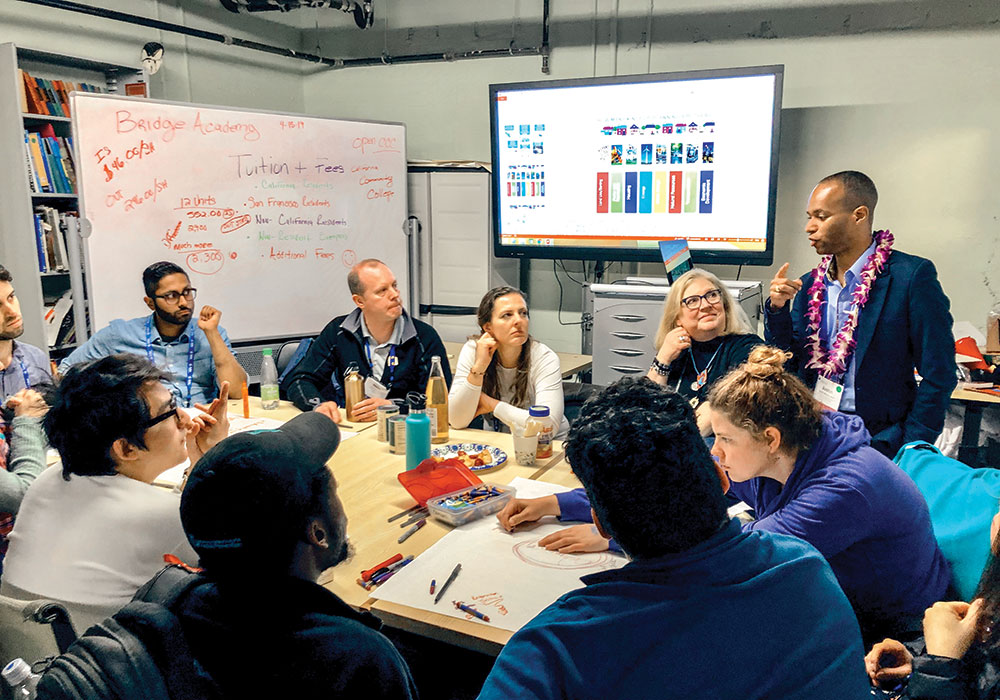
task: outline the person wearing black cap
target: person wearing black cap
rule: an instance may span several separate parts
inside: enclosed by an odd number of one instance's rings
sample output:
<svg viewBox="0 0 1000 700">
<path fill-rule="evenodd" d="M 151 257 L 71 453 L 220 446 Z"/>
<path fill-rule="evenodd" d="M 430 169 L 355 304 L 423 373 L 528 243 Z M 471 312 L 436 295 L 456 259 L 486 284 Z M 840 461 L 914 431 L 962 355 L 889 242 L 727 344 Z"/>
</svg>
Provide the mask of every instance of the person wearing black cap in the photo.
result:
<svg viewBox="0 0 1000 700">
<path fill-rule="evenodd" d="M 211 449 L 192 469 L 181 499 L 181 523 L 209 582 L 193 589 L 176 610 L 195 657 L 227 697 L 322 697 L 411 698 L 418 695 L 407 664 L 379 630 L 380 623 L 371 613 L 359 613 L 315 582 L 320 573 L 348 558 L 347 521 L 332 473 L 325 465 L 339 444 L 340 432 L 328 416 L 314 412 L 301 414 L 277 430 L 257 430 L 232 436 Z"/>
</svg>

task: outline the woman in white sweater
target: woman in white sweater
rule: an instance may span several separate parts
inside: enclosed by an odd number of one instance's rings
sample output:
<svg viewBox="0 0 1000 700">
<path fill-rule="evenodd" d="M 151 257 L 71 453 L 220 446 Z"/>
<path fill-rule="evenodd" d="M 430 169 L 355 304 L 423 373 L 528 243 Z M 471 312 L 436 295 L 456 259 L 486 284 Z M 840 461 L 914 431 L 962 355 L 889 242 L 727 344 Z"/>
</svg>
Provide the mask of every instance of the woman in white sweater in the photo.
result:
<svg viewBox="0 0 1000 700">
<path fill-rule="evenodd" d="M 449 414 L 451 427 L 466 428 L 476 416 L 484 415 L 484 429 L 506 432 L 513 426 L 522 426 L 528 418 L 528 406 L 547 405 L 556 428 L 556 437 L 563 438 L 570 428 L 564 416 L 564 401 L 559 358 L 551 349 L 531 338 L 528 332 L 529 318 L 526 302 L 520 290 L 506 286 L 492 289 L 485 294 L 478 307 L 477 320 L 483 333 L 477 340 L 469 340 L 462 349 L 449 396 Z"/>
</svg>

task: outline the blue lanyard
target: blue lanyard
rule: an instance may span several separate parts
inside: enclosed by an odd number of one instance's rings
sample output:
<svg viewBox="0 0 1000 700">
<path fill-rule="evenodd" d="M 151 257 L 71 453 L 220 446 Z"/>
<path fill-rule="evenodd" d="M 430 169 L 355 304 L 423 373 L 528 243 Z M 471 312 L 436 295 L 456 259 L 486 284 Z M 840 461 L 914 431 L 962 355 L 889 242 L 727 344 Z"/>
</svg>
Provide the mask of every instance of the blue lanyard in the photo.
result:
<svg viewBox="0 0 1000 700">
<path fill-rule="evenodd" d="M 18 363 L 22 374 L 25 389 L 31 389 L 31 384 L 28 369 L 27 367 L 21 358 L 17 358 Z M 7 399 L 5 388 L 0 391 L 0 399 L 6 400 Z M 0 376 L 5 376 L 7 368 L 0 372 Z"/>
<path fill-rule="evenodd" d="M 185 406 L 191 408 L 194 364 L 195 348 L 195 333 L 188 328 L 189 337 L 187 359 L 186 389 L 187 395 Z M 145 330 L 145 349 L 148 360 L 155 365 L 152 342 L 152 331 L 153 319 L 151 315 L 146 319 Z M 165 346 L 165 359 L 167 355 L 167 349 Z"/>
<path fill-rule="evenodd" d="M 387 388 L 391 388 L 394 381 L 394 377 L 395 369 L 398 363 L 398 359 L 396 356 L 396 344 L 390 345 L 390 351 L 385 364 L 390 368 L 390 374 Z M 372 371 L 372 375 L 374 376 L 374 366 L 372 361 L 372 357 L 370 343 L 366 337 L 365 342 L 365 348 L 368 361 Z M 377 381 L 381 381 L 381 377 L 374 377 Z"/>
</svg>

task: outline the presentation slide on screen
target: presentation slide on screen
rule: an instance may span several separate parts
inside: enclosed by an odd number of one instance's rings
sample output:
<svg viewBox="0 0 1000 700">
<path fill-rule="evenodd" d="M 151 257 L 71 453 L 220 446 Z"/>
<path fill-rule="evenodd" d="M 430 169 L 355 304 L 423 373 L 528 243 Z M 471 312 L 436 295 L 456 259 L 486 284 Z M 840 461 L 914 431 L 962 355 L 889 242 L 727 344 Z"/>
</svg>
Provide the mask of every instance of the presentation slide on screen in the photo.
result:
<svg viewBox="0 0 1000 700">
<path fill-rule="evenodd" d="M 765 251 L 775 78 L 767 75 L 675 81 L 501 91 L 495 104 L 499 158 L 495 163 L 499 191 L 502 245 L 656 247 L 659 240 L 684 238 L 693 249 Z"/>
</svg>

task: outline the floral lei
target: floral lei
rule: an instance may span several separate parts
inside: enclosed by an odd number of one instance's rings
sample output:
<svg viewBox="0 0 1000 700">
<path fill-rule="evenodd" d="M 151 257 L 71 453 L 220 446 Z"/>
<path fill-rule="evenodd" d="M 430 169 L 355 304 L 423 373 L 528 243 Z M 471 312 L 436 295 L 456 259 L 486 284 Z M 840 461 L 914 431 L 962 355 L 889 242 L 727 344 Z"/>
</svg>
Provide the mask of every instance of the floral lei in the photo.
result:
<svg viewBox="0 0 1000 700">
<path fill-rule="evenodd" d="M 845 321 L 832 343 L 828 355 L 819 336 L 823 316 L 822 307 L 825 294 L 825 278 L 834 257 L 825 255 L 813 272 L 813 281 L 808 293 L 808 302 L 806 314 L 808 335 L 806 341 L 810 356 L 805 368 L 818 370 L 824 376 L 843 375 L 847 370 L 847 362 L 856 345 L 854 334 L 858 324 L 860 311 L 868 301 L 875 278 L 883 269 L 889 257 L 894 238 L 888 229 L 874 232 L 876 249 L 869 257 L 859 276 L 860 281 L 852 294 L 852 305 Z"/>
</svg>

